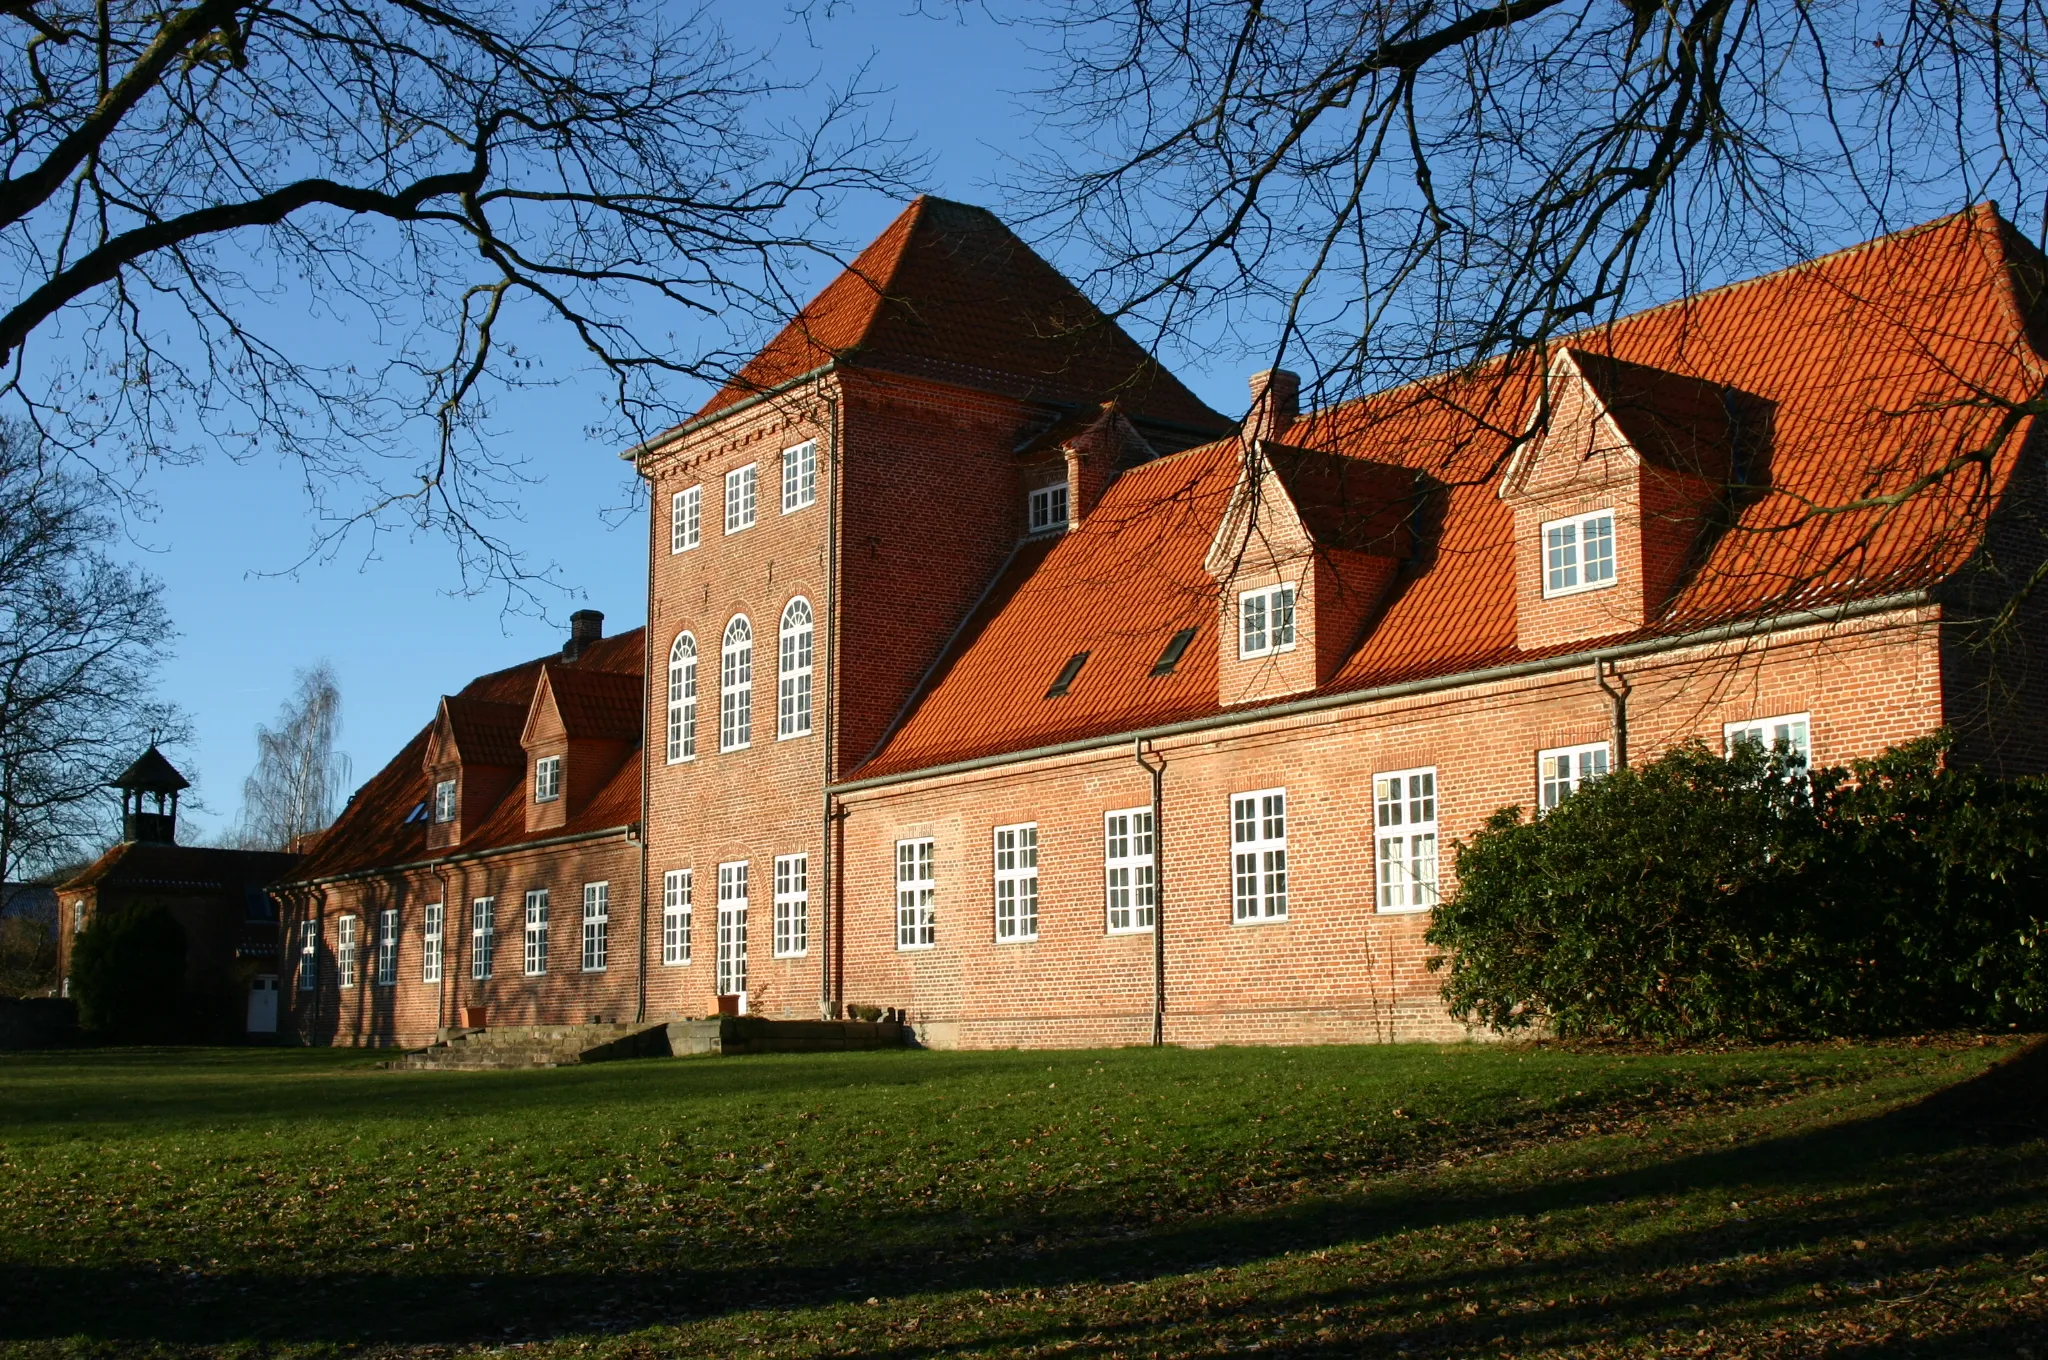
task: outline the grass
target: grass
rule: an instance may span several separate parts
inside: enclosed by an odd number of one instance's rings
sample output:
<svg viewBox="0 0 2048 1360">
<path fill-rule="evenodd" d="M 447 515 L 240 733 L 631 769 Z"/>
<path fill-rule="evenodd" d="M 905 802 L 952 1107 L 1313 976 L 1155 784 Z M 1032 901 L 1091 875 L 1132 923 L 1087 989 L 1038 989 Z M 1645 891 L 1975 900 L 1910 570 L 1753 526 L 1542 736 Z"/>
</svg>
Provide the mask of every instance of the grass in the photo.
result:
<svg viewBox="0 0 2048 1360">
<path fill-rule="evenodd" d="M 1303 1355 L 2048 1355 L 2048 1050 L 2007 1043 L 1796 1047 L 1678 1055 L 1481 1047 L 960 1054 L 901 1052 L 627 1063 L 527 1073 L 382 1073 L 361 1054 L 325 1051 L 121 1050 L 0 1057 L 0 1350 L 30 1355 L 324 1355 L 402 1349 L 608 1355 L 1207 1356 L 1248 1349 Z"/>
</svg>

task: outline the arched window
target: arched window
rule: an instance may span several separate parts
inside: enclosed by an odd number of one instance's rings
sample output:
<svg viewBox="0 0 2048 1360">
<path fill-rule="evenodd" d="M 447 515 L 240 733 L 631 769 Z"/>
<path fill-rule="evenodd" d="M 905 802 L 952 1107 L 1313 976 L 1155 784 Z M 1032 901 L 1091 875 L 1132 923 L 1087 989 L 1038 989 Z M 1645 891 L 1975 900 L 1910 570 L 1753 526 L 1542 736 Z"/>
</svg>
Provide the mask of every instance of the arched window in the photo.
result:
<svg viewBox="0 0 2048 1360">
<path fill-rule="evenodd" d="M 743 749 L 750 744 L 751 728 L 752 652 L 751 625 L 743 614 L 732 619 L 724 633 L 721 658 L 721 706 L 720 751 Z"/>
<path fill-rule="evenodd" d="M 807 600 L 799 596 L 791 600 L 782 616 L 780 628 L 778 718 L 778 740 L 810 734 L 812 726 L 813 614 Z"/>
<path fill-rule="evenodd" d="M 667 762 L 677 763 L 693 759 L 695 754 L 698 652 L 694 637 L 685 631 L 676 638 L 669 657 L 667 724 Z"/>
</svg>

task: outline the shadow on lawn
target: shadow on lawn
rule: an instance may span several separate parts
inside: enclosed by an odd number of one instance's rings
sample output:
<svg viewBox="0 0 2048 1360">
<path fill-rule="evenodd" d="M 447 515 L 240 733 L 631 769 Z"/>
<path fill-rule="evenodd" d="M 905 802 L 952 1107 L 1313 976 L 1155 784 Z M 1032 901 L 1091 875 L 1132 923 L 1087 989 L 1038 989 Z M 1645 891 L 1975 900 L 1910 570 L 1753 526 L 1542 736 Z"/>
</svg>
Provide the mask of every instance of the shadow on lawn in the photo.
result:
<svg viewBox="0 0 2048 1360">
<path fill-rule="evenodd" d="M 246 1340 L 375 1344 L 487 1343 L 616 1331 L 750 1310 L 794 1308 L 877 1296 L 892 1302 L 950 1290 L 1014 1290 L 1154 1279 L 1439 1228 L 1455 1229 L 1620 1204 L 1654 1217 L 1664 1196 L 1702 1192 L 1805 1194 L 1806 1204 L 1754 1222 L 1668 1227 L 1648 1243 L 1543 1253 L 1534 1261 L 1464 1259 L 1374 1269 L 1376 1278 L 1330 1287 L 1336 1264 L 1229 1313 L 1238 1336 L 1262 1326 L 1292 1354 L 1355 1354 L 1358 1328 L 1427 1353 L 1489 1346 L 1559 1345 L 1701 1325 L 1776 1325 L 1809 1312 L 1791 1291 L 1819 1286 L 1859 1292 L 1838 1256 L 1781 1255 L 1795 1245 L 1854 1235 L 1905 1241 L 1892 1251 L 1857 1255 L 1852 1270 L 1866 1282 L 1997 1253 L 2027 1253 L 2041 1242 L 1989 1231 L 1976 1220 L 1989 1209 L 2048 1194 L 2039 1155 L 2024 1159 L 2034 1178 L 2017 1185 L 2009 1148 L 2048 1141 L 2048 1044 L 2037 1044 L 1980 1075 L 1899 1110 L 1766 1142 L 1684 1157 L 1641 1169 L 1502 1190 L 1400 1187 L 1305 1200 L 1274 1210 L 1180 1221 L 1145 1233 L 1073 1240 L 1046 1251 L 987 1254 L 977 1235 L 966 1257 L 889 1260 L 864 1251 L 852 1232 L 844 1258 L 802 1268 L 692 1261 L 659 1271 L 427 1274 L 233 1272 L 192 1277 L 130 1269 L 16 1267 L 0 1300 L 0 1340 L 67 1337 L 197 1344 Z M 1187 1346 L 1203 1350 L 1203 1319 L 1063 1326 L 1027 1309 L 1010 1328 L 992 1311 L 975 1344 L 1011 1348 L 1060 1343 L 1082 1355 L 1128 1348 L 1177 1325 Z M 1943 1337 L 1941 1354 L 2011 1353 L 2033 1324 L 1984 1322 L 1973 1332 Z M 1350 1338 L 1339 1345 L 1299 1334 L 1300 1319 L 1324 1309 L 1343 1314 Z M 894 1340 L 896 1354 L 945 1354 L 942 1326 Z M 1841 1336 L 1830 1353 L 1881 1357 L 1903 1352 Z M 1446 1295 L 1479 1306 L 1474 1315 L 1443 1311 Z M 1579 1303 L 1544 1305 L 1575 1292 Z"/>
</svg>

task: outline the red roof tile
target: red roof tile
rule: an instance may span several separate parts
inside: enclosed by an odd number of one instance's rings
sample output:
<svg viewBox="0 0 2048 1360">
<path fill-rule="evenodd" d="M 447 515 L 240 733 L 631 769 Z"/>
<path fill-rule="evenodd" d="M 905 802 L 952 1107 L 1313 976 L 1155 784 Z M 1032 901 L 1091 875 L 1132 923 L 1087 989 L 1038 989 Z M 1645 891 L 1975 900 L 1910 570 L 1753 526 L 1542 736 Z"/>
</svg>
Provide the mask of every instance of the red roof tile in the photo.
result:
<svg viewBox="0 0 2048 1360">
<path fill-rule="evenodd" d="M 641 674 L 583 670 L 551 662 L 544 669 L 568 738 L 610 741 L 636 741 L 641 737 L 643 686 Z"/>
<path fill-rule="evenodd" d="M 1982 470 L 1940 483 L 1899 505 L 1817 516 L 1809 511 L 1897 490 L 1982 443 L 2000 415 L 1972 394 L 2029 398 L 2042 388 L 2044 364 L 2028 329 L 2039 319 L 2040 256 L 1985 207 L 1781 272 L 1666 305 L 1572 339 L 1575 350 L 1666 374 L 1646 382 L 1640 369 L 1611 367 L 1593 383 L 1625 398 L 1624 429 L 1679 464 L 1704 456 L 1691 442 L 1733 438 L 1696 382 L 1769 404 L 1768 465 L 1748 480 L 1763 483 L 1651 631 L 1664 632 L 1933 584 L 1967 558 L 2019 454 L 2024 428 Z M 1078 530 L 1013 564 L 902 723 L 856 776 L 888 774 L 1218 713 L 1213 585 L 1202 562 L 1243 460 L 1235 439 L 1151 463 L 1121 477 Z M 1500 475 L 1535 404 L 1539 366 L 1525 360 L 1398 389 L 1307 417 L 1286 432 L 1288 442 L 1416 470 L 1438 488 L 1413 560 L 1381 614 L 1326 689 L 1340 692 L 1518 661 L 1511 510 L 1497 495 Z M 1169 635 L 1190 623 L 1202 632 L 1175 674 L 1154 680 L 1148 670 Z M 1059 664 L 1082 649 L 1094 654 L 1066 697 L 1041 697 Z"/>
</svg>

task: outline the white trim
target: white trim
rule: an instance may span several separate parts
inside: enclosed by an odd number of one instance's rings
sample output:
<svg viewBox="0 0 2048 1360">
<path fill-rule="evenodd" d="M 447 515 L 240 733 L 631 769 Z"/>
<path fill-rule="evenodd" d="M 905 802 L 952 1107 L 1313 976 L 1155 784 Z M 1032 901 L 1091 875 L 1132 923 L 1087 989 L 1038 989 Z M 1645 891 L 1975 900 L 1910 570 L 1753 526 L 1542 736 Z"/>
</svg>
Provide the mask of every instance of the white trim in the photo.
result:
<svg viewBox="0 0 2048 1360">
<path fill-rule="evenodd" d="M 456 817 L 458 804 L 457 781 L 451 778 L 437 781 L 434 788 L 433 811 L 433 818 L 436 823 L 444 824 L 454 821 Z"/>
<path fill-rule="evenodd" d="M 1022 823 L 995 827 L 992 833 L 993 846 L 994 938 L 998 944 L 1026 943 L 1039 939 L 1040 892 L 1038 824 Z"/>
<path fill-rule="evenodd" d="M 342 914 L 337 921 L 336 975 L 338 988 L 344 990 L 354 989 L 357 984 L 358 917 L 353 914 Z"/>
<path fill-rule="evenodd" d="M 724 534 L 735 535 L 753 526 L 757 520 L 758 482 L 757 464 L 751 463 L 725 473 L 724 494 Z"/>
<path fill-rule="evenodd" d="M 1752 719 L 1724 724 L 1724 754 L 1733 755 L 1738 738 L 1751 736 L 1770 753 L 1780 741 L 1784 741 L 1795 758 L 1793 762 L 1802 766 L 1811 764 L 1811 715 L 1807 711 Z"/>
<path fill-rule="evenodd" d="M 747 749 L 751 744 L 751 722 L 753 638 L 750 620 L 743 614 L 736 614 L 729 622 L 722 636 L 720 659 L 720 724 L 719 747 L 721 753 Z M 735 640 L 735 629 L 741 635 Z"/>
<path fill-rule="evenodd" d="M 775 857 L 773 864 L 773 919 L 772 952 L 776 958 L 802 957 L 808 953 L 808 857 L 806 852 Z"/>
<path fill-rule="evenodd" d="M 552 755 L 536 758 L 534 766 L 534 779 L 533 796 L 535 803 L 545 803 L 559 800 L 561 793 L 562 756 Z"/>
<path fill-rule="evenodd" d="M 1439 903 L 1439 857 L 1437 772 L 1434 766 L 1375 773 L 1373 780 L 1376 910 L 1383 915 L 1428 911 Z"/>
<path fill-rule="evenodd" d="M 1604 741 L 1561 748 L 1552 748 L 1540 751 L 1537 760 L 1537 807 L 1546 812 L 1577 792 L 1589 781 L 1605 776 L 1611 769 L 1610 743 Z"/>
<path fill-rule="evenodd" d="M 473 899 L 472 907 L 471 954 L 471 980 L 476 981 L 489 980 L 493 977 L 495 945 L 495 896 L 484 896 Z"/>
<path fill-rule="evenodd" d="M 1150 933 L 1154 928 L 1156 908 L 1156 846 L 1152 807 L 1145 806 L 1107 811 L 1104 815 L 1105 901 L 1105 930 L 1110 935 Z"/>
<path fill-rule="evenodd" d="M 318 959 L 321 940 L 319 921 L 309 919 L 301 922 L 297 989 L 302 992 L 316 991 L 318 978 Z"/>
<path fill-rule="evenodd" d="M 817 485 L 816 439 L 812 439 L 784 450 L 782 456 L 781 513 L 788 514 L 815 504 Z"/>
<path fill-rule="evenodd" d="M 1055 532 L 1068 528 L 1071 521 L 1071 493 L 1068 483 L 1063 481 L 1034 489 L 1027 493 L 1027 533 L 1033 535 Z"/>
<path fill-rule="evenodd" d="M 608 971 L 609 882 L 605 880 L 583 884 L 582 939 L 582 971 L 587 973 Z"/>
<path fill-rule="evenodd" d="M 777 740 L 787 740 L 810 735 L 812 731 L 814 660 L 814 615 L 808 599 L 798 596 L 791 599 L 782 613 L 778 631 L 778 715 Z"/>
<path fill-rule="evenodd" d="M 666 762 L 670 764 L 686 763 L 695 759 L 699 650 L 693 634 L 688 630 L 682 630 L 672 643 L 669 662 L 666 719 Z"/>
<path fill-rule="evenodd" d="M 718 867 L 716 961 L 715 985 L 719 995 L 745 995 L 747 979 L 747 930 L 749 861 L 722 862 Z"/>
<path fill-rule="evenodd" d="M 693 870 L 677 869 L 664 872 L 663 889 L 662 962 L 664 966 L 687 966 L 692 962 L 691 937 L 693 906 Z"/>
<path fill-rule="evenodd" d="M 701 515 L 702 485 L 699 484 L 671 494 L 671 555 L 676 555 L 698 548 L 701 543 Z"/>
<path fill-rule="evenodd" d="M 397 908 L 384 908 L 378 914 L 378 929 L 374 959 L 374 983 L 379 986 L 395 987 L 397 982 L 397 969 L 399 914 Z"/>
<path fill-rule="evenodd" d="M 423 911 L 422 934 L 422 984 L 438 984 L 442 979 L 443 960 L 445 940 L 445 901 L 425 904 Z"/>
<path fill-rule="evenodd" d="M 524 976 L 539 976 L 547 974 L 549 911 L 549 891 L 545 888 L 529 889 L 524 896 L 523 948 L 522 954 L 523 972 Z"/>
<path fill-rule="evenodd" d="M 900 951 L 932 949 L 936 942 L 936 905 L 935 842 L 932 837 L 897 840 L 895 850 L 896 948 Z"/>
<path fill-rule="evenodd" d="M 1615 513 L 1611 507 L 1546 522 L 1539 527 L 1538 549 L 1543 598 L 1548 599 L 1610 588 L 1617 584 Z M 1600 526 L 1593 538 L 1605 551 L 1589 562 L 1585 551 L 1588 526 Z M 1596 579 L 1588 579 L 1589 570 L 1605 572 Z M 1562 584 L 1552 584 L 1560 575 L 1570 578 Z M 1558 542 L 1552 543 L 1553 530 L 1558 534 Z"/>
<path fill-rule="evenodd" d="M 1292 651 L 1297 644 L 1298 630 L 1296 613 L 1297 587 L 1292 582 L 1241 592 L 1238 597 L 1237 623 L 1239 659 L 1247 659 Z"/>
<path fill-rule="evenodd" d="M 1284 922 L 1288 917 L 1287 805 L 1284 787 L 1236 793 L 1230 796 L 1232 923 L 1242 925 Z"/>
</svg>

